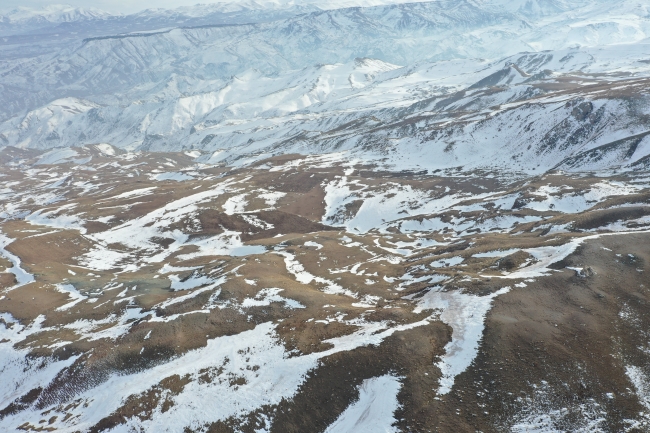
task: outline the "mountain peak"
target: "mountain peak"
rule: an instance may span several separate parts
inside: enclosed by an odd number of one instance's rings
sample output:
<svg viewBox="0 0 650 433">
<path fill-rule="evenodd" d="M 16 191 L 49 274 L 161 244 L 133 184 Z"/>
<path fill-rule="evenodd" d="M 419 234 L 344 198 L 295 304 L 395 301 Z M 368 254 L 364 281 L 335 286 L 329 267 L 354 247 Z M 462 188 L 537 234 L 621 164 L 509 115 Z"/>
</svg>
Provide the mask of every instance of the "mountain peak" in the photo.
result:
<svg viewBox="0 0 650 433">
<path fill-rule="evenodd" d="M 81 21 L 93 19 L 104 19 L 113 15 L 109 13 L 95 8 L 79 8 L 72 6 L 63 4 L 47 5 L 42 8 L 19 7 L 9 11 L 0 16 L 0 21 L 13 24 L 25 24 L 41 22 L 42 23 L 47 22 L 56 24 L 59 23 Z"/>
</svg>

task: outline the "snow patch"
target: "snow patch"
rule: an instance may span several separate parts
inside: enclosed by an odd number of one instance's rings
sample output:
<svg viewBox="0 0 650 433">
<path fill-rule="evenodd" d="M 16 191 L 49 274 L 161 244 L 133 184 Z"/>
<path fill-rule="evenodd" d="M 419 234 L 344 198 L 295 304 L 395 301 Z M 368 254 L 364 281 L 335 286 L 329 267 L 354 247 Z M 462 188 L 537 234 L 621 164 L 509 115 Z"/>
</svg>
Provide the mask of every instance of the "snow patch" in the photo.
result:
<svg viewBox="0 0 650 433">
<path fill-rule="evenodd" d="M 299 302 L 291 299 L 285 298 L 278 294 L 284 290 L 277 288 L 262 289 L 254 298 L 245 298 L 241 305 L 244 308 L 264 306 L 268 306 L 272 303 L 284 303 L 287 309 L 301 309 L 306 307 Z"/>
<path fill-rule="evenodd" d="M 397 421 L 394 417 L 394 412 L 399 406 L 397 396 L 401 388 L 399 379 L 391 375 L 386 375 L 364 380 L 359 389 L 359 399 L 348 407 L 333 424 L 326 429 L 325 433 L 394 433 L 399 430 L 392 425 Z"/>
<path fill-rule="evenodd" d="M 35 281 L 34 276 L 26 271 L 21 266 L 21 262 L 20 258 L 7 251 L 6 247 L 14 241 L 10 238 L 1 233 L 0 234 L 0 254 L 11 262 L 13 266 L 6 271 L 14 274 L 16 280 L 16 284 L 5 291 L 12 290 L 31 283 Z"/>
<path fill-rule="evenodd" d="M 434 288 L 422 297 L 414 311 L 416 313 L 431 309 L 440 311 L 440 320 L 452 328 L 452 339 L 445 347 L 445 353 L 437 364 L 442 373 L 438 393 L 442 395 L 449 393 L 453 386 L 456 376 L 462 373 L 470 366 L 477 354 L 484 327 L 484 320 L 491 307 L 493 299 L 508 292 L 510 288 L 506 287 L 487 296 L 478 296 L 460 293 L 455 291 L 442 292 L 440 288 Z"/>
</svg>

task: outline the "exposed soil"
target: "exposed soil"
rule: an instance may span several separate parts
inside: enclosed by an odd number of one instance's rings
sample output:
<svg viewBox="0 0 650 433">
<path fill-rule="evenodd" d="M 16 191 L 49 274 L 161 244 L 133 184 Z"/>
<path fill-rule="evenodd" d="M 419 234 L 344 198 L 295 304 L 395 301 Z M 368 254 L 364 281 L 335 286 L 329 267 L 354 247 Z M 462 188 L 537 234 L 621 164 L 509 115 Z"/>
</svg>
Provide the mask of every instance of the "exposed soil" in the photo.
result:
<svg viewBox="0 0 650 433">
<path fill-rule="evenodd" d="M 329 340 L 353 335 L 369 324 L 383 324 L 381 330 L 404 326 L 375 345 L 365 344 L 324 356 L 306 375 L 295 395 L 279 403 L 186 431 L 221 432 L 323 432 L 359 397 L 359 386 L 366 380 L 391 373 L 401 381 L 394 427 L 401 432 L 503 432 L 542 420 L 558 431 L 575 431 L 588 425 L 601 432 L 649 431 L 643 394 L 631 383 L 627 368 L 634 366 L 650 377 L 648 264 L 650 257 L 648 186 L 627 175 L 598 176 L 551 173 L 525 180 L 406 172 L 375 171 L 372 167 L 309 166 L 299 154 L 272 158 L 249 168 L 197 168 L 185 154 L 141 154 L 128 161 L 140 174 L 107 163 L 112 159 L 96 155 L 97 171 L 68 173 L 70 166 L 47 166 L 27 177 L 20 168 L 5 166 L 6 179 L 21 180 L 19 193 L 32 197 L 43 190 L 41 178 L 73 177 L 75 182 L 95 183 L 103 189 L 83 191 L 70 184 L 60 191 L 61 200 L 44 205 L 31 198 L 20 201 L 26 216 L 38 210 L 50 219 L 31 222 L 25 215 L 0 222 L 1 232 L 13 240 L 5 249 L 21 259 L 21 268 L 36 280 L 19 288 L 8 257 L 0 260 L 0 327 L 41 326 L 13 342 L 0 340 L 39 363 L 70 360 L 71 364 L 49 381 L 0 403 L 0 421 L 32 412 L 42 418 L 15 426 L 24 430 L 59 428 L 86 405 L 79 396 L 117 375 L 134 374 L 173 361 L 219 337 L 233 336 L 271 322 L 276 340 L 289 357 L 317 355 L 335 347 Z M 471 365 L 457 376 L 449 394 L 440 394 L 441 361 L 460 330 L 437 310 L 417 310 L 423 299 L 436 291 L 482 299 L 494 297 L 480 332 L 481 339 Z M 409 188 L 423 191 L 421 200 L 433 200 L 460 193 L 468 199 L 434 212 L 423 211 L 425 203 L 404 198 L 398 218 L 366 233 L 347 231 L 343 224 L 361 211 L 365 199 L 355 196 L 339 208 L 340 226 L 325 225 L 325 186 L 345 173 L 353 191 L 382 193 L 388 201 Z M 247 384 L 244 375 L 224 376 L 222 365 L 215 365 L 193 376 L 169 375 L 145 391 L 124 396 L 123 403 L 86 430 L 96 432 L 147 420 L 172 409 L 188 384 L 226 380 L 233 393 Z M 627 190 L 595 200 L 572 213 L 543 204 L 588 192 L 604 182 L 627 185 Z M 160 168 L 168 158 L 194 171 L 195 179 L 180 182 L 152 180 L 146 173 Z M 511 277 L 539 266 L 541 249 L 552 250 L 597 234 L 532 276 Z M 228 232 L 237 248 L 256 248 L 253 253 L 232 254 L 209 244 Z M 203 192 L 206 196 L 188 205 L 190 212 L 168 206 Z M 4 150 L 3 159 L 37 158 L 12 149 Z M 99 267 L 87 258 L 95 251 L 108 265 Z M 119 229 L 133 226 L 127 238 L 109 237 Z M 241 197 L 234 212 L 226 210 L 232 197 Z M 575 116 L 591 116 L 585 105 L 576 109 Z M 488 191 L 497 195 L 493 198 L 476 197 Z M 274 205 L 262 194 L 276 195 Z M 209 194 L 228 182 L 222 193 Z M 139 244 L 130 241 L 151 234 Z"/>
</svg>

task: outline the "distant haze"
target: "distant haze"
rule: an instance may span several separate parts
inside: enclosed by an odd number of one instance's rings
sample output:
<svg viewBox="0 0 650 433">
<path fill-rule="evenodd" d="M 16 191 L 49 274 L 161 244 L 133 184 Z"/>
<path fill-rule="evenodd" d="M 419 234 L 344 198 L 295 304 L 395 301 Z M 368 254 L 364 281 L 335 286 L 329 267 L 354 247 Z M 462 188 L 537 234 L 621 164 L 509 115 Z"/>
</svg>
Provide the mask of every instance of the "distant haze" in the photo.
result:
<svg viewBox="0 0 650 433">
<path fill-rule="evenodd" d="M 328 9 L 350 6 L 371 6 L 381 4 L 401 3 L 417 1 L 417 0 L 304 0 L 181 0 L 141 0 L 137 1 L 129 0 L 74 0 L 66 1 L 36 0 L 1 0 L 0 5 L 0 13 L 20 7 L 41 8 L 58 4 L 66 4 L 74 7 L 102 9 L 106 12 L 128 14 L 151 8 L 162 8 L 169 9 L 184 6 L 190 6 L 201 3 L 206 4 L 222 3 L 237 4 L 247 4 L 256 3 L 261 6 L 285 4 L 313 5 Z"/>
<path fill-rule="evenodd" d="M 75 7 L 92 8 L 100 9 L 114 13 L 122 13 L 127 14 L 150 8 L 173 8 L 181 6 L 193 5 L 199 3 L 218 3 L 218 2 L 207 0 L 141 0 L 137 1 L 129 0 L 76 0 L 54 2 L 47 0 L 2 0 L 0 7 L 0 11 L 5 11 L 20 7 L 40 8 L 56 4 L 68 4 Z"/>
</svg>

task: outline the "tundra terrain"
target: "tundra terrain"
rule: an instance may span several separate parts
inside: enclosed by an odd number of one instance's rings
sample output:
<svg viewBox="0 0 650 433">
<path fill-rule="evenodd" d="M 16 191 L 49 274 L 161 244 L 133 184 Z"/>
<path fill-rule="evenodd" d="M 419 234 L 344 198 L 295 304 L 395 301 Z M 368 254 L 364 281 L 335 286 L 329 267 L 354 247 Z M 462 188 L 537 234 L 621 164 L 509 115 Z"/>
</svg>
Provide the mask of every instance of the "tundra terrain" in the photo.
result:
<svg viewBox="0 0 650 433">
<path fill-rule="evenodd" d="M 0 431 L 182 433 L 463 433 L 650 432 L 650 415 L 650 7 L 646 0 L 444 0 L 413 2 L 385 0 L 226 1 L 123 15 L 66 6 L 0 11 Z"/>
<path fill-rule="evenodd" d="M 647 431 L 650 375 L 647 265 L 650 261 L 650 175 L 551 172 L 523 178 L 453 170 L 437 173 L 391 172 L 372 165 L 349 162 L 342 153 L 319 156 L 286 155 L 263 160 L 244 168 L 202 165 L 189 153 L 125 153 L 106 144 L 46 153 L 5 147 L 3 158 L 2 295 L 3 400 L 0 423 L 5 429 L 32 431 L 346 431 L 359 422 L 367 432 L 396 427 L 399 431 Z"/>
</svg>

